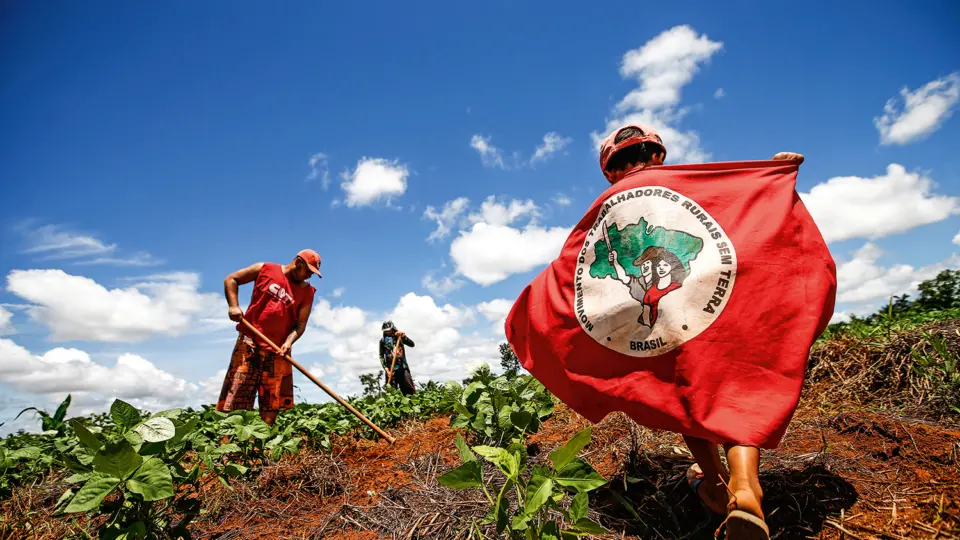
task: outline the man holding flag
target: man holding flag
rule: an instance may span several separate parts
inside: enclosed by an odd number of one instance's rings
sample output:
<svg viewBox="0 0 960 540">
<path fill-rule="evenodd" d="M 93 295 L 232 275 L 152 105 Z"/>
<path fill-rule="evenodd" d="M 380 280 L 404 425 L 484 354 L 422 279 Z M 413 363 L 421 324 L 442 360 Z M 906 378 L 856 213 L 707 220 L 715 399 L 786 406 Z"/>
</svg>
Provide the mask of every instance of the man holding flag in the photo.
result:
<svg viewBox="0 0 960 540">
<path fill-rule="evenodd" d="M 571 408 L 596 423 L 612 411 L 624 411 L 640 425 L 682 433 L 696 461 L 687 476 L 692 488 L 708 510 L 726 517 L 727 539 L 769 539 L 761 507 L 762 493 L 759 483 L 759 448 L 776 448 L 798 403 L 809 348 L 832 316 L 836 285 L 836 267 L 823 239 L 794 189 L 802 154 L 780 153 L 768 161 L 663 166 L 667 149 L 655 129 L 630 124 L 607 136 L 600 149 L 600 166 L 611 186 L 597 199 L 567 239 L 559 256 L 524 289 L 507 318 L 505 332 L 522 365 Z M 722 466 L 717 444 L 725 447 L 730 473 Z"/>
</svg>

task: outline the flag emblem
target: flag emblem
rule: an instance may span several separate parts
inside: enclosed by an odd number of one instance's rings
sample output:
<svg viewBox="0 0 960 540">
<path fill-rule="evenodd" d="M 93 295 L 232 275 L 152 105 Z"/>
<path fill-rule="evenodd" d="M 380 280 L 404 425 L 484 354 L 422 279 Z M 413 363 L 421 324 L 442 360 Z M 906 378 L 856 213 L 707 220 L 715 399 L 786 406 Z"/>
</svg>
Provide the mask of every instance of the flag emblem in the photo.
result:
<svg viewBox="0 0 960 540">
<path fill-rule="evenodd" d="M 694 200 L 676 190 L 658 186 L 647 186 L 617 193 L 606 199 L 585 237 L 577 262 L 575 278 L 574 311 L 582 329 L 595 340 L 609 349 L 634 357 L 652 357 L 668 352 L 706 330 L 724 309 L 733 290 L 737 273 L 737 256 L 733 243 L 715 219 Z"/>
</svg>

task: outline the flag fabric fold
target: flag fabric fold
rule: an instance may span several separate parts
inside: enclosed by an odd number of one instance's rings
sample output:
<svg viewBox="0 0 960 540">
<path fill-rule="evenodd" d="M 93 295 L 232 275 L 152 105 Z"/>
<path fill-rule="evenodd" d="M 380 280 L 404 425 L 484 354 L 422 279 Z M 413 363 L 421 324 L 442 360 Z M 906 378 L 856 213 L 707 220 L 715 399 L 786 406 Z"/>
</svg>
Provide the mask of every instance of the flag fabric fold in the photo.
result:
<svg viewBox="0 0 960 540">
<path fill-rule="evenodd" d="M 568 237 L 558 257 L 522 291 L 506 319 L 505 334 L 522 365 L 562 401 L 594 423 L 613 411 L 623 411 L 641 425 L 705 438 L 712 441 L 772 448 L 779 443 L 797 406 L 810 347 L 825 328 L 833 312 L 836 292 L 836 266 L 818 229 L 795 190 L 798 161 L 751 161 L 653 167 L 632 173 L 599 196 Z"/>
</svg>

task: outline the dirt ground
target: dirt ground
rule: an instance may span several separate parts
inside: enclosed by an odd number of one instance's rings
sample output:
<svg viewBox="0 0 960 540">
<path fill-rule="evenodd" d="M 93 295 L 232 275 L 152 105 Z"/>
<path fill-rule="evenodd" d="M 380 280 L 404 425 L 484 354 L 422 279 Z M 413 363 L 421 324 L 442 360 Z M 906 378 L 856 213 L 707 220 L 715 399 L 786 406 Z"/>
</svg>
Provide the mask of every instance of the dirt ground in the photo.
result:
<svg viewBox="0 0 960 540">
<path fill-rule="evenodd" d="M 929 423 L 860 410 L 825 413 L 810 407 L 799 410 L 779 450 L 764 453 L 761 475 L 765 510 L 773 539 L 960 538 L 960 428 Z M 333 454 L 304 453 L 264 472 L 257 480 L 230 493 L 216 485 L 205 498 L 213 509 L 196 524 L 195 538 L 225 539 L 244 538 L 463 538 L 466 526 L 485 512 L 481 494 L 443 489 L 436 484 L 436 475 L 459 463 L 448 418 L 440 417 L 423 424 L 410 424 L 398 433 L 397 444 L 338 438 Z M 593 428 L 593 441 L 581 455 L 611 482 L 591 498 L 595 518 L 622 538 L 713 538 L 719 522 L 710 520 L 686 486 L 683 474 L 692 461 L 678 436 L 638 427 L 621 415 L 612 415 Z M 538 433 L 528 439 L 532 460 L 540 459 L 590 423 L 562 406 Z"/>
<path fill-rule="evenodd" d="M 763 507 L 774 539 L 960 539 L 960 426 L 939 424 L 863 410 L 826 410 L 804 399 L 779 450 L 763 453 L 761 480 L 764 491 Z M 233 492 L 212 481 L 201 495 L 206 510 L 191 527 L 195 539 L 319 538 L 358 539 L 464 538 L 468 525 L 488 510 L 482 494 L 475 490 L 456 491 L 438 486 L 435 477 L 460 463 L 448 417 L 439 417 L 424 423 L 410 422 L 395 430 L 396 445 L 347 437 L 335 438 L 332 453 L 307 450 L 267 467 L 252 480 L 235 483 Z M 611 482 L 591 495 L 591 517 L 618 534 L 609 538 L 712 538 L 720 523 L 710 519 L 687 487 L 683 475 L 692 462 L 678 435 L 640 428 L 624 416 L 616 413 L 593 427 L 593 441 L 580 454 Z M 31 530 L 34 538 L 62 538 L 82 524 L 49 517 L 49 509 L 59 496 L 56 478 L 31 488 L 18 490 L 0 506 L 0 522 L 21 522 L 15 530 Z M 540 431 L 527 440 L 532 462 L 544 461 L 548 453 L 590 423 L 561 405 Z"/>
</svg>

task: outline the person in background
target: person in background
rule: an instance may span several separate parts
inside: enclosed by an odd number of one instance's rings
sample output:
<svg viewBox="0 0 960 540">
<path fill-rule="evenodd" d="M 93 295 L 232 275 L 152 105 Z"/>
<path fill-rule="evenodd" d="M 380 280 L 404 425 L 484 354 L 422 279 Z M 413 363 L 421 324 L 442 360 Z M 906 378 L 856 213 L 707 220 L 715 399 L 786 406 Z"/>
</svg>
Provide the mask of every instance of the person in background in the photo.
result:
<svg viewBox="0 0 960 540">
<path fill-rule="evenodd" d="M 687 472 L 687 482 L 703 505 L 717 516 L 723 516 L 734 510 L 740 510 L 752 516 L 751 520 L 727 520 L 727 536 L 730 540 L 755 539 L 769 539 L 769 533 L 761 506 L 763 493 L 759 481 L 759 449 L 752 446 L 741 445 L 732 440 L 724 445 L 730 472 L 722 464 L 717 445 L 705 439 L 684 435 L 684 439 L 696 462 Z M 614 184 L 629 175 L 653 166 L 663 165 L 666 158 L 666 148 L 659 134 L 653 128 L 636 124 L 628 124 L 612 133 L 602 142 L 600 154 L 601 169 L 610 184 Z M 772 156 L 774 160 L 804 160 L 803 155 L 795 153 L 782 152 Z"/>
<path fill-rule="evenodd" d="M 405 346 L 415 347 L 414 342 L 407 336 L 396 328 L 393 322 L 388 320 L 382 324 L 383 336 L 379 343 L 379 357 L 384 370 L 386 378 L 393 387 L 399 388 L 402 393 L 406 395 L 415 393 L 415 388 L 408 364 L 406 359 Z M 391 364 L 394 368 L 391 376 Z"/>
<path fill-rule="evenodd" d="M 316 289 L 307 281 L 315 274 L 322 278 L 319 269 L 321 259 L 315 250 L 306 249 L 301 251 L 286 265 L 264 262 L 259 262 L 230 274 L 223 280 L 229 318 L 238 323 L 236 327 L 239 333 L 224 380 L 217 406 L 217 411 L 251 410 L 257 398 L 261 417 L 268 425 L 273 425 L 279 412 L 293 407 L 293 386 L 292 365 L 283 358 L 304 333 L 310 315 Z M 254 283 L 249 305 L 245 313 L 239 308 L 238 295 L 239 286 L 250 282 Z M 240 322 L 242 317 L 275 344 L 281 344 L 279 353 Z"/>
</svg>

